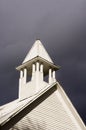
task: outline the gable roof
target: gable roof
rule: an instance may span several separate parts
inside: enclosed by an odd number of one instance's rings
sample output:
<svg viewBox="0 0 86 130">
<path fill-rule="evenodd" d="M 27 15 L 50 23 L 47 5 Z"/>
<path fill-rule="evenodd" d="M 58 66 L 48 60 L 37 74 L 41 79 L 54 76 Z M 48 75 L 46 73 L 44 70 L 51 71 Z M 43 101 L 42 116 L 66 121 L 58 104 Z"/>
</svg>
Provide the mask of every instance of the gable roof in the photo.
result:
<svg viewBox="0 0 86 130">
<path fill-rule="evenodd" d="M 63 109 L 64 110 L 68 112 L 68 115 L 69 121 L 71 117 L 71 119 L 75 124 L 77 126 L 77 130 L 85 130 L 86 128 L 84 124 L 78 114 L 68 98 L 65 93 L 61 86 L 60 87 L 59 83 L 56 82 L 52 84 L 47 86 L 41 90 L 33 96 L 24 100 L 20 101 L 17 100 L 17 101 L 11 103 L 6 106 L 1 107 L 0 109 L 2 109 L 0 115 L 1 113 L 0 122 L 0 126 L 2 127 L 6 127 L 6 130 L 7 130 L 7 126 L 13 125 L 13 121 L 15 125 L 16 122 L 15 121 L 17 120 L 18 122 L 22 117 L 26 116 L 21 114 L 23 113 L 23 110 L 25 114 L 29 113 L 32 110 L 40 104 L 44 100 L 52 94 L 50 93 L 52 93 L 56 92 L 55 93 L 57 96 L 57 100 L 60 104 L 60 107 L 58 103 L 58 116 L 59 118 L 59 113 L 62 113 Z M 63 117 L 60 117 L 64 119 L 64 115 Z M 41 101 L 39 100 L 41 97 Z M 9 122 L 12 121 L 12 123 Z M 14 119 L 16 118 L 16 120 Z M 10 107 L 11 106 L 13 107 Z"/>
<path fill-rule="evenodd" d="M 46 50 L 42 44 L 40 40 L 36 40 L 32 47 L 25 58 L 23 62 L 24 63 L 38 56 L 52 63 L 53 63 L 52 59 L 51 59 Z"/>
<path fill-rule="evenodd" d="M 20 101 L 21 100 L 16 100 L 12 102 L 2 106 L 1 108 L 0 106 L 0 125 L 2 126 L 6 123 L 13 117 L 15 116 L 25 108 L 37 99 L 47 91 L 51 89 L 52 87 L 56 86 L 57 83 L 52 83 L 54 84 L 49 85 L 45 88 L 44 88 L 37 93 L 33 96 Z"/>
</svg>

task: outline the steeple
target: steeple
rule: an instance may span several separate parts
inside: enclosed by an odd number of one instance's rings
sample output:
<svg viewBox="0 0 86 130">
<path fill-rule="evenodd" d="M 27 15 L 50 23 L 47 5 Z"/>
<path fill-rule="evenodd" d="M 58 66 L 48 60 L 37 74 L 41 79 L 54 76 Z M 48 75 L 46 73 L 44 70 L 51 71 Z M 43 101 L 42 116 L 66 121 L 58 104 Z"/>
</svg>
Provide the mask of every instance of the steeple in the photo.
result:
<svg viewBox="0 0 86 130">
<path fill-rule="evenodd" d="M 55 71 L 59 69 L 59 66 L 54 65 L 53 61 L 52 60 L 45 49 L 40 40 L 36 40 L 29 52 L 22 63 L 22 65 L 18 66 L 16 69 L 20 71 L 19 86 L 19 97 L 21 101 L 23 99 L 29 97 L 35 94 L 39 91 L 45 87 L 49 84 L 54 83 L 52 82 L 56 82 L 55 73 Z M 49 75 L 48 82 L 45 82 L 44 79 L 44 77 L 47 75 Z M 31 81 L 28 82 L 27 79 L 28 75 L 29 76 L 31 77 Z"/>
<path fill-rule="evenodd" d="M 44 59 L 52 63 L 53 63 L 53 62 L 45 49 L 40 40 L 36 40 L 29 52 L 25 58 L 23 62 L 24 63 L 38 56 L 39 56 Z"/>
</svg>

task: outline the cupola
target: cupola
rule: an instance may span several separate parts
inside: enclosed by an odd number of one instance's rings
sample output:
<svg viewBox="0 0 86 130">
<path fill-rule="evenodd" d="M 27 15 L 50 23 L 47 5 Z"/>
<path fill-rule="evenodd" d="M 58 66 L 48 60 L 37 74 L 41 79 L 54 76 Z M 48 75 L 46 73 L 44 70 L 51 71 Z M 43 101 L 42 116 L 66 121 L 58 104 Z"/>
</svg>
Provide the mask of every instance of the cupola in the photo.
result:
<svg viewBox="0 0 86 130">
<path fill-rule="evenodd" d="M 36 40 L 32 47 L 25 58 L 21 65 L 16 68 L 16 69 L 20 71 L 19 86 L 19 99 L 21 100 L 29 97 L 32 96 L 45 87 L 49 84 L 51 84 L 55 82 L 56 82 L 55 71 L 59 69 L 60 67 L 55 65 L 49 55 L 46 50 L 42 44 L 40 40 Z M 45 83 L 44 78 L 47 74 L 48 76 L 48 82 L 46 82 Z M 28 76 L 29 77 L 31 77 L 31 80 L 29 81 L 27 81 Z"/>
</svg>

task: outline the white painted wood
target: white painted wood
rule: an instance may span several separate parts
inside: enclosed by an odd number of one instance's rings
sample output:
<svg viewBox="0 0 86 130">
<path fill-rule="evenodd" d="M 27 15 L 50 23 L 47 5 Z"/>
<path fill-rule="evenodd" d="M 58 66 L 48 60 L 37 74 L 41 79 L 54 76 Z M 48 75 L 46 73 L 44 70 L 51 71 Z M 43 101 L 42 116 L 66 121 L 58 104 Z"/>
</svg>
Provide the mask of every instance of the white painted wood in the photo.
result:
<svg viewBox="0 0 86 130">
<path fill-rule="evenodd" d="M 32 67 L 32 73 L 36 72 L 35 71 L 35 64 L 33 64 Z"/>
<path fill-rule="evenodd" d="M 35 77 L 34 78 L 36 69 L 36 67 L 34 63 L 32 66 L 32 76 L 31 81 L 33 81 Z"/>
<path fill-rule="evenodd" d="M 27 70 L 28 69 L 24 68 L 24 84 L 26 84 L 27 76 Z"/>
<path fill-rule="evenodd" d="M 49 72 L 49 84 L 51 84 L 52 80 L 52 69 L 50 67 Z"/>
<path fill-rule="evenodd" d="M 41 64 L 40 67 L 40 72 L 43 73 L 43 64 Z"/>
<path fill-rule="evenodd" d="M 86 130 L 86 128 L 84 124 L 78 114 L 75 110 L 73 106 L 65 93 L 62 88 L 59 84 L 58 82 L 57 84 L 57 90 L 50 95 L 48 97 L 29 113 L 13 126 L 10 130 L 25 130 L 23 129 L 37 130 L 41 129 L 42 130 Z M 34 95 L 31 97 L 21 101 L 17 101 L 19 100 L 10 103 L 6 105 L 1 108 L 1 113 L 0 123 L 5 121 L 9 121 L 14 115 L 15 111 L 16 113 L 18 112 L 25 108 L 25 106 L 30 106 L 28 105 L 32 102 L 34 102 L 34 100 L 40 97 L 43 92 L 45 93 L 50 88 L 51 88 L 55 85 L 54 83 L 52 84 L 47 86 L 35 95 Z"/>
<path fill-rule="evenodd" d="M 24 63 L 38 56 L 42 57 L 43 58 L 52 63 L 53 63 L 53 62 L 45 49 L 40 40 L 36 40 L 34 44 L 29 52 L 25 58 L 23 62 Z"/>
<path fill-rule="evenodd" d="M 35 130 L 86 130 L 84 125 L 81 121 L 80 125 L 77 119 L 76 120 L 77 114 L 78 113 L 74 113 L 74 109 L 73 106 L 71 110 L 71 107 L 69 107 L 73 105 L 68 101 L 66 96 L 65 95 L 65 94 L 62 89 L 61 91 L 61 87 L 58 83 L 57 87 L 58 89 L 54 92 L 45 100 L 41 103 L 29 113 L 22 119 L 16 124 L 15 124 L 14 128 L 16 128 L 20 130 L 26 129 Z"/>
<path fill-rule="evenodd" d="M 39 71 L 39 62 L 36 62 L 36 71 Z"/>
<path fill-rule="evenodd" d="M 53 79 L 55 79 L 55 71 L 53 71 Z"/>
<path fill-rule="evenodd" d="M 23 63 L 23 64 L 29 60 L 32 61 L 29 65 L 29 61 L 26 66 L 23 66 L 22 70 L 20 69 L 19 88 L 19 99 L 15 102 L 9 103 L 9 104 L 2 107 L 0 113 L 0 124 L 4 123 L 2 122 L 7 122 L 22 110 L 26 107 L 30 105 L 30 103 L 34 103 L 35 99 L 39 101 L 41 96 L 47 92 L 49 90 L 54 87 L 56 87 L 56 91 L 54 92 L 50 95 L 30 112 L 11 128 L 10 130 L 22 130 L 26 129 L 35 130 L 86 130 L 86 128 L 83 122 L 76 111 L 69 99 L 62 88 L 59 83 L 56 83 L 56 79 L 55 75 L 54 66 L 52 69 L 52 64 L 50 63 L 53 63 L 51 59 L 48 54 L 39 40 L 37 40 L 26 57 Z M 32 59 L 37 56 L 39 56 L 43 58 L 49 62 L 46 65 L 45 61 L 41 62 L 40 60 L 36 60 L 35 63 L 34 63 Z M 44 81 L 44 71 L 49 71 L 49 81 L 48 83 Z M 31 68 L 31 70 L 29 72 L 31 71 L 31 81 L 27 82 L 26 81 L 28 75 L 28 71 L 27 69 Z M 45 62 L 45 67 L 44 65 Z M 48 68 L 47 66 L 48 64 Z M 51 65 L 51 69 L 50 67 Z"/>
<path fill-rule="evenodd" d="M 23 78 L 23 70 L 20 70 L 20 78 Z"/>
<path fill-rule="evenodd" d="M 53 71 L 52 74 L 53 82 L 56 82 L 55 71 Z"/>
</svg>

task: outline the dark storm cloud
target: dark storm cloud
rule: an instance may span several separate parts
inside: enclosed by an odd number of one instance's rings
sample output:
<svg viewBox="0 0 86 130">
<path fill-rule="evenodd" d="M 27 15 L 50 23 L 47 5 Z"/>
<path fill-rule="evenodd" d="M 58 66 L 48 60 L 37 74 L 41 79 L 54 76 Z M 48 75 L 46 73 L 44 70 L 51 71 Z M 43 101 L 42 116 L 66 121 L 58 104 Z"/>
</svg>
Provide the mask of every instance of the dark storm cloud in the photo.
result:
<svg viewBox="0 0 86 130">
<path fill-rule="evenodd" d="M 85 102 L 86 94 L 86 59 L 86 43 L 85 45 L 86 37 L 85 38 L 86 30 L 86 19 L 85 14 L 86 10 L 85 6 L 86 4 L 85 0 L 52 0 L 54 1 L 48 0 L 42 0 L 44 1 L 36 0 L 24 0 L 26 1 L 20 0 L 1 0 L 0 3 L 0 75 L 0 89 L 1 87 L 0 96 L 0 100 L 1 98 L 0 104 L 3 104 L 16 98 L 17 98 L 18 94 L 18 80 L 19 74 L 16 70 L 15 72 L 15 67 L 19 65 L 23 60 L 28 51 L 31 47 L 33 43 L 36 38 L 40 38 L 51 57 L 55 63 L 61 65 L 61 69 L 57 73 L 57 78 L 59 82 L 60 82 L 80 114 L 85 122 L 86 118 L 85 116 L 86 114 L 85 108 L 86 110 L 86 100 Z"/>
</svg>

